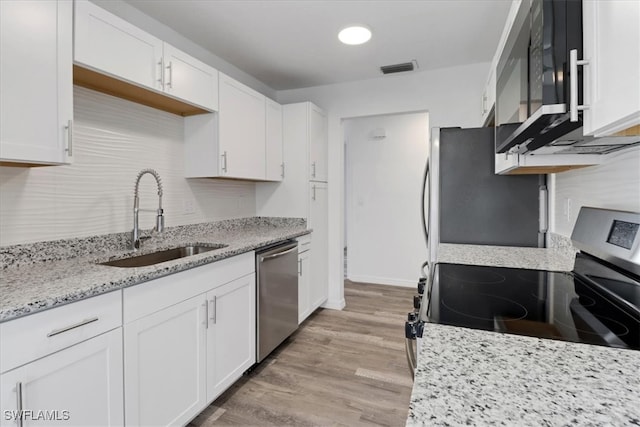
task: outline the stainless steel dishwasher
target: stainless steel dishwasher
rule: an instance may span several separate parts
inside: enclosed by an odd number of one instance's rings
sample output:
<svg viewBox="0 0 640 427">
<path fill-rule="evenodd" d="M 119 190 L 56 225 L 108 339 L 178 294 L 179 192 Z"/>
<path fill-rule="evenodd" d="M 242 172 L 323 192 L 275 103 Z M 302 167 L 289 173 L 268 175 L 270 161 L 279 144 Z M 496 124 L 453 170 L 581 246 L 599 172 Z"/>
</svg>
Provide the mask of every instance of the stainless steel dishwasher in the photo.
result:
<svg viewBox="0 0 640 427">
<path fill-rule="evenodd" d="M 260 362 L 298 328 L 298 272 L 297 267 L 298 253 L 296 240 L 287 242 L 256 252 L 257 292 L 257 314 L 256 361 Z"/>
</svg>

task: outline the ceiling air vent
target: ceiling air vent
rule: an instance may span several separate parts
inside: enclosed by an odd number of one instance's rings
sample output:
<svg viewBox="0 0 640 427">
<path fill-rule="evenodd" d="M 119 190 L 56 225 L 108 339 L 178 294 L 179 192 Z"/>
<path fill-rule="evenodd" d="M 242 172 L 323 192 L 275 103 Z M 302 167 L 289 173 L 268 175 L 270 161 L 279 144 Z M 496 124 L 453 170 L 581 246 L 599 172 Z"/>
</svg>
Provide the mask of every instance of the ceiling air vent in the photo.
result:
<svg viewBox="0 0 640 427">
<path fill-rule="evenodd" d="M 402 72 L 413 71 L 418 68 L 417 62 L 414 59 L 410 62 L 383 66 L 379 67 L 383 74 L 389 74 Z"/>
</svg>

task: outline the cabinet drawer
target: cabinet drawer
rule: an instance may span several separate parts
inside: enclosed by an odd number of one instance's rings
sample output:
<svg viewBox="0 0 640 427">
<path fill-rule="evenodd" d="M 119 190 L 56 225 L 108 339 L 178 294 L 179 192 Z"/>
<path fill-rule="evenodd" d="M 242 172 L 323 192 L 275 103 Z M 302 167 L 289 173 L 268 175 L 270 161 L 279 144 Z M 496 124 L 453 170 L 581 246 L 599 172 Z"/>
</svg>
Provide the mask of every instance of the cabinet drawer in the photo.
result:
<svg viewBox="0 0 640 427">
<path fill-rule="evenodd" d="M 150 281 L 124 289 L 123 294 L 123 320 L 125 324 L 141 318 L 175 304 L 203 293 L 241 277 L 255 272 L 255 255 L 253 251 L 243 254 Z"/>
<path fill-rule="evenodd" d="M 45 311 L 0 324 L 0 335 L 2 343 L 0 350 L 0 372 L 4 372 L 98 335 L 122 325 L 122 294 L 119 290 Z"/>
</svg>

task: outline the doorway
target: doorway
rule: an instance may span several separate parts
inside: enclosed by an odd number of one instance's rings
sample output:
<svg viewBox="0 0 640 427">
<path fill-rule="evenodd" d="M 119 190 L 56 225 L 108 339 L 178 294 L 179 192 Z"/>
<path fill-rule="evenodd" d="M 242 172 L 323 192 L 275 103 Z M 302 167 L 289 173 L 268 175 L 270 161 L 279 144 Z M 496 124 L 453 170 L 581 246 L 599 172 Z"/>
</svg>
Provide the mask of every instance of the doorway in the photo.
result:
<svg viewBox="0 0 640 427">
<path fill-rule="evenodd" d="M 420 273 L 420 267 L 426 252 L 426 245 L 423 238 L 420 214 L 423 171 L 428 156 L 429 120 L 427 111 L 397 114 L 343 119 L 345 146 L 344 178 L 345 188 L 345 277 L 351 281 L 402 286 L 413 286 Z"/>
</svg>

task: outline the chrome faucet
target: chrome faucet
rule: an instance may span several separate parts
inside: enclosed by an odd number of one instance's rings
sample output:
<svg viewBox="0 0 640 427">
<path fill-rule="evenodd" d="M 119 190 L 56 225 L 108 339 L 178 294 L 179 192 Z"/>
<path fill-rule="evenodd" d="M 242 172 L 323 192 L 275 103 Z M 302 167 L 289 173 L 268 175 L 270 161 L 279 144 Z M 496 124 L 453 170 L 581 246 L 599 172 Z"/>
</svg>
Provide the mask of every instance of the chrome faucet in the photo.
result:
<svg viewBox="0 0 640 427">
<path fill-rule="evenodd" d="M 143 169 L 138 174 L 136 179 L 134 195 L 134 208 L 133 206 L 134 220 L 131 241 L 131 249 L 136 250 L 140 248 L 141 240 L 140 236 L 138 219 L 139 207 L 139 184 L 142 176 L 148 173 L 149 174 L 153 175 L 157 183 L 159 202 L 157 211 L 156 224 L 154 231 L 158 232 L 162 232 L 164 228 L 164 220 L 162 204 L 162 196 L 163 192 L 161 179 L 157 171 L 150 169 Z"/>
</svg>

